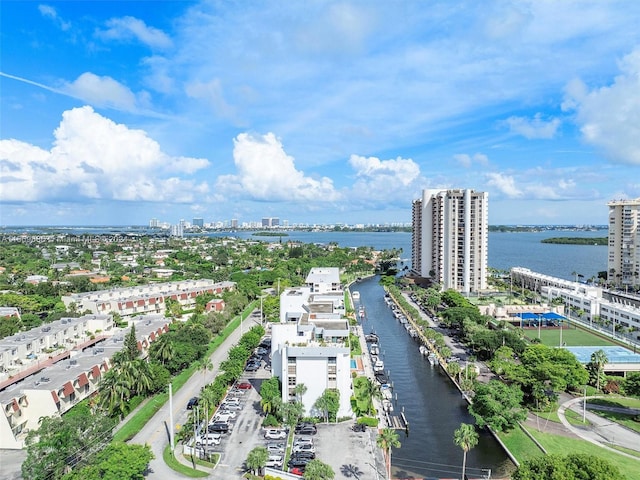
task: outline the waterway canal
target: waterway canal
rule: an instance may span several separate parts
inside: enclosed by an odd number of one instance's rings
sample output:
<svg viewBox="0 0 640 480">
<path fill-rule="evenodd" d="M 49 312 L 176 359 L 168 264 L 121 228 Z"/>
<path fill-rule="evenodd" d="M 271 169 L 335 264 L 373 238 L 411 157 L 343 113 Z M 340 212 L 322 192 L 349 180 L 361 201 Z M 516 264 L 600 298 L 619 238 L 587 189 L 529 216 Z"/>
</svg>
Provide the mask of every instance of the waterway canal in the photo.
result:
<svg viewBox="0 0 640 480">
<path fill-rule="evenodd" d="M 379 335 L 381 355 L 398 399 L 394 406 L 396 415 L 403 409 L 409 424 L 409 434 L 399 431 L 401 446 L 392 452 L 392 470 L 393 478 L 407 479 L 412 478 L 460 478 L 463 454 L 461 449 L 453 443 L 454 431 L 463 423 L 474 423 L 474 418 L 467 412 L 467 404 L 445 374 L 437 367 L 433 367 L 418 352 L 419 344 L 408 335 L 405 329 L 394 317 L 384 301 L 384 291 L 378 283 L 380 277 L 376 276 L 354 284 L 351 289 L 360 291 L 360 304 L 365 306 L 366 315 L 363 325 L 364 333 L 374 331 Z M 469 478 L 486 478 L 490 470 L 492 479 L 503 477 L 515 468 L 500 446 L 488 432 L 482 430 L 479 444 L 467 454 L 467 474 Z"/>
</svg>

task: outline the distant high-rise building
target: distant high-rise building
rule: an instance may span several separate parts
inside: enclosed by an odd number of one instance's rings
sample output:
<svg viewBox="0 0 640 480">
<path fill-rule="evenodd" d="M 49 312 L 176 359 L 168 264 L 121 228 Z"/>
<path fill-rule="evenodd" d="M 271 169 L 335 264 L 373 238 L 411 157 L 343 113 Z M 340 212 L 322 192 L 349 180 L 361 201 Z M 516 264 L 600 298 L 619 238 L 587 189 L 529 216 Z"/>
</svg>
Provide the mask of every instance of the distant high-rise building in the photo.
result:
<svg viewBox="0 0 640 480">
<path fill-rule="evenodd" d="M 171 227 L 171 231 L 170 235 L 176 237 L 183 237 L 184 235 L 184 221 L 182 220 L 176 225 L 172 225 Z"/>
<path fill-rule="evenodd" d="M 152 218 L 149 223 L 149 227 L 152 228 L 157 228 L 160 226 L 157 218 Z"/>
<path fill-rule="evenodd" d="M 617 285 L 626 287 L 640 285 L 640 198 L 633 200 L 620 200 L 608 202 L 609 212 L 608 263 L 608 281 Z"/>
<path fill-rule="evenodd" d="M 263 217 L 262 220 L 262 227 L 267 228 L 279 227 L 279 218 L 277 217 Z"/>
<path fill-rule="evenodd" d="M 234 229 L 238 228 L 238 220 L 236 219 L 231 219 L 231 228 L 235 228 Z"/>
<path fill-rule="evenodd" d="M 193 218 L 192 223 L 193 226 L 196 227 L 203 228 L 204 226 L 204 222 L 203 218 Z"/>
<path fill-rule="evenodd" d="M 453 190 L 423 190 L 421 199 L 413 201 L 412 222 L 412 269 L 415 274 L 441 284 L 444 289 L 453 289 L 464 294 L 487 289 L 488 227 L 488 193 L 464 189 Z"/>
</svg>

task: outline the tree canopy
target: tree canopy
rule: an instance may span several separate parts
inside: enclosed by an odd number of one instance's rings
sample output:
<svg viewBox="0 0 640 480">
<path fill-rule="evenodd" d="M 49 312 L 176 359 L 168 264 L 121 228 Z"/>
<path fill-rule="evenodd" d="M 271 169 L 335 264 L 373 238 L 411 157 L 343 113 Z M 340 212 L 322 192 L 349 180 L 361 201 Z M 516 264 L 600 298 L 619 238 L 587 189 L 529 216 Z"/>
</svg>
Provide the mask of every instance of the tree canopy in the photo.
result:
<svg viewBox="0 0 640 480">
<path fill-rule="evenodd" d="M 566 480 L 626 480 L 617 467 L 602 457 L 585 454 L 572 454 L 568 455 L 550 454 L 551 455 L 540 456 L 524 461 L 512 476 L 512 480 L 547 480 L 551 479 Z"/>
</svg>

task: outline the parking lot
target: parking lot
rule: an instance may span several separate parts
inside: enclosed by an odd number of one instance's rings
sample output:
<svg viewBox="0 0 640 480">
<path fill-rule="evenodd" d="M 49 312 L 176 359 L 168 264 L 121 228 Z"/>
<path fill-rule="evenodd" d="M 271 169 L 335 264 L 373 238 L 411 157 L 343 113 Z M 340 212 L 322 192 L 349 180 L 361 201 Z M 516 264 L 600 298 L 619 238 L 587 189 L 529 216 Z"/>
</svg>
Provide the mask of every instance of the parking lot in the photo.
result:
<svg viewBox="0 0 640 480">
<path fill-rule="evenodd" d="M 221 460 L 211 476 L 222 479 L 241 478 L 245 472 L 244 463 L 250 451 L 257 446 L 267 447 L 271 456 L 268 466 L 286 471 L 288 467 L 284 462 L 286 438 L 280 438 L 282 432 L 274 431 L 267 435 L 275 438 L 265 438 L 266 429 L 262 428 L 263 415 L 259 393 L 261 382 L 271 377 L 269 358 L 268 354 L 263 354 L 259 368 L 246 370 L 243 376 L 236 384 L 223 403 L 227 407 L 224 416 L 213 417 L 209 423 L 209 443 L 203 437 L 198 448 L 209 453 L 220 453 Z M 313 434 L 314 427 L 303 429 L 300 435 L 293 435 L 293 440 L 297 441 L 296 450 L 308 453 L 313 452 L 316 458 L 332 467 L 336 475 L 335 479 L 346 478 L 373 479 L 383 478 L 376 470 L 374 466 L 377 462 L 379 472 L 384 472 L 384 464 L 379 450 L 375 445 L 375 430 L 367 429 L 363 432 L 355 432 L 352 428 L 355 422 L 350 421 L 337 424 L 317 424 L 317 433 Z M 217 421 L 229 426 L 226 433 L 212 426 Z M 238 388 L 238 384 L 250 384 L 252 388 Z"/>
</svg>

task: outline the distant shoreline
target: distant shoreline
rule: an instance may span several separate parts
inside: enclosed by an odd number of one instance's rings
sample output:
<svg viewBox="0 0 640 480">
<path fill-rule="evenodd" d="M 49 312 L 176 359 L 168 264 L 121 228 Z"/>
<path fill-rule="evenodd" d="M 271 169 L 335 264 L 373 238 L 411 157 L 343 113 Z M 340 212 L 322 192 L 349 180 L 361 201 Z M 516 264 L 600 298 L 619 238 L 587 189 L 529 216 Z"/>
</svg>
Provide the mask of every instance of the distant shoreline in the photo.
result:
<svg viewBox="0 0 640 480">
<path fill-rule="evenodd" d="M 552 237 L 554 238 L 542 239 L 540 243 L 556 244 L 579 245 L 589 245 L 604 246 L 608 245 L 608 237 Z"/>
</svg>

